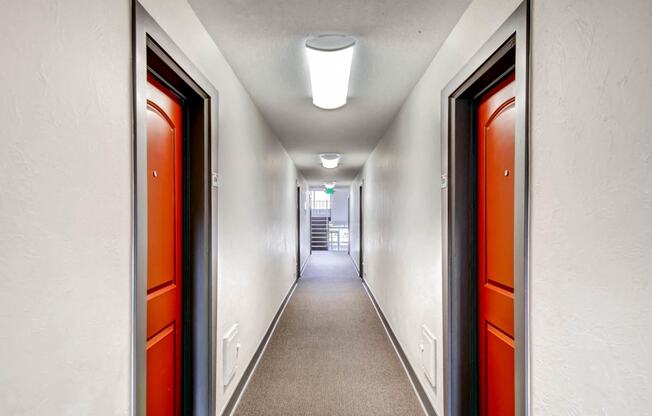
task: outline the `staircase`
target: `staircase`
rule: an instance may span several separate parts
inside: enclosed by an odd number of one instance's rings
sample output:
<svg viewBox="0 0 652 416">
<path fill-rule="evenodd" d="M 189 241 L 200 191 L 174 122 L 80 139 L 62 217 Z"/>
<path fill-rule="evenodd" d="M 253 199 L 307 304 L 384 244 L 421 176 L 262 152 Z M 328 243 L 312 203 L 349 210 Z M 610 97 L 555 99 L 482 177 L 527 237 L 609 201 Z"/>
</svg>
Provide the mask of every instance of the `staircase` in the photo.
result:
<svg viewBox="0 0 652 416">
<path fill-rule="evenodd" d="M 329 217 L 323 216 L 315 216 L 311 218 L 311 247 L 312 251 L 328 251 L 328 239 Z"/>
</svg>

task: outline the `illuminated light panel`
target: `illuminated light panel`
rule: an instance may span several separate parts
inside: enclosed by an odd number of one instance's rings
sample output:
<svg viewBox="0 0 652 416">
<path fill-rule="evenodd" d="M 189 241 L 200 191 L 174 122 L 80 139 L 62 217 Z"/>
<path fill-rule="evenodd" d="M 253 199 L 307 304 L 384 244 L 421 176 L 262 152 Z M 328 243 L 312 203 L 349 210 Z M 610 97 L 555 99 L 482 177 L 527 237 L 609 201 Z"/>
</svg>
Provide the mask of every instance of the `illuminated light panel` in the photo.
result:
<svg viewBox="0 0 652 416">
<path fill-rule="evenodd" d="M 340 154 L 334 153 L 324 153 L 326 154 L 321 154 L 320 157 L 321 163 L 323 167 L 329 169 L 333 169 L 338 167 L 341 156 Z"/>
<path fill-rule="evenodd" d="M 337 35 L 320 35 L 306 41 L 306 48 L 310 73 L 313 101 L 314 106 L 324 109 L 338 109 L 347 103 L 348 90 L 355 40 L 351 36 Z"/>
</svg>

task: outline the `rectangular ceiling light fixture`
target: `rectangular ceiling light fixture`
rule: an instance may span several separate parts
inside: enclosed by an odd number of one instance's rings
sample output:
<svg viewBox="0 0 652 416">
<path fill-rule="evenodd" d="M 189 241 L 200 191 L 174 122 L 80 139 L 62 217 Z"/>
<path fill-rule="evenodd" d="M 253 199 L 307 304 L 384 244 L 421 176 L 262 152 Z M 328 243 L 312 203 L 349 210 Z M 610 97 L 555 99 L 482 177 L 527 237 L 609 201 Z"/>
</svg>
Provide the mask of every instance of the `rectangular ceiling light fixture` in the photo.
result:
<svg viewBox="0 0 652 416">
<path fill-rule="evenodd" d="M 348 89 L 355 39 L 349 36 L 341 35 L 320 35 L 306 41 L 306 47 L 312 88 L 313 104 L 321 109 L 336 109 L 345 105 L 347 101 Z"/>
</svg>

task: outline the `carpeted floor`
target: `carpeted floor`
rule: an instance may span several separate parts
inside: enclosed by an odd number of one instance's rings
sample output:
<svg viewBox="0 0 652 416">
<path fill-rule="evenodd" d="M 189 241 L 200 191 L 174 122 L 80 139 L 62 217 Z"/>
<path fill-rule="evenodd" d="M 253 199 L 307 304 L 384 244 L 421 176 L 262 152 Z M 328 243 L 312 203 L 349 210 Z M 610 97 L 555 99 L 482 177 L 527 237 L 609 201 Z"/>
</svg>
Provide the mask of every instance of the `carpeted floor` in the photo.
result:
<svg viewBox="0 0 652 416">
<path fill-rule="evenodd" d="M 242 416 L 285 415 L 423 415 L 421 407 L 404 370 L 347 254 L 332 252 L 314 252 L 299 283 L 286 308 L 242 398 L 234 414 Z"/>
</svg>

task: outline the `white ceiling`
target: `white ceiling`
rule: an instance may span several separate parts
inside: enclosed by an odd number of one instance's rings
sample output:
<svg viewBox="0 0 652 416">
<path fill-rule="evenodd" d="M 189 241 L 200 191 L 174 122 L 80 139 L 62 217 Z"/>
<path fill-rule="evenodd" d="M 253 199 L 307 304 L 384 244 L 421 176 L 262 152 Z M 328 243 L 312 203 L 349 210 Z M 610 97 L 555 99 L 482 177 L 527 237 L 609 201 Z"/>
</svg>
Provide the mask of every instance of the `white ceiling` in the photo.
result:
<svg viewBox="0 0 652 416">
<path fill-rule="evenodd" d="M 407 96 L 471 0 L 189 0 L 190 4 L 221 50 L 302 173 L 313 185 L 334 179 L 342 186 L 353 179 L 387 128 Z M 336 110 L 321 110 L 312 105 L 308 68 L 304 48 L 305 38 L 318 33 L 340 33 L 352 35 L 357 39 L 353 60 L 348 105 Z M 342 154 L 342 166 L 334 170 L 323 169 L 319 164 L 319 153 L 336 152 Z"/>
</svg>

